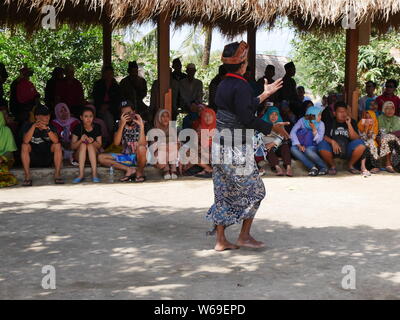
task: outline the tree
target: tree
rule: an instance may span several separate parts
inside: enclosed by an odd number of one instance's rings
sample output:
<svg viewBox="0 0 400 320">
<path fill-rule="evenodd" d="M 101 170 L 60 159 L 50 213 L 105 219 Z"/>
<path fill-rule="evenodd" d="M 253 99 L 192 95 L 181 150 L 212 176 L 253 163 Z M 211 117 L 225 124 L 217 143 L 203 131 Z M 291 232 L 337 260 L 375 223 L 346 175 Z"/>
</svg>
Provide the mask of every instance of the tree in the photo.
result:
<svg viewBox="0 0 400 320">
<path fill-rule="evenodd" d="M 298 68 L 297 83 L 310 88 L 316 94 L 322 95 L 334 90 L 340 85 L 343 85 L 345 74 L 345 33 L 341 32 L 333 35 L 300 34 L 292 43 L 294 47 L 293 57 Z M 382 84 L 389 78 L 393 78 L 398 79 L 400 72 L 400 65 L 396 63 L 390 53 L 391 48 L 395 47 L 400 48 L 400 39 L 397 32 L 393 31 L 383 35 L 372 34 L 370 44 L 366 46 L 360 46 L 358 70 L 358 77 L 359 87 L 364 90 L 363 83 L 369 80 Z"/>
<path fill-rule="evenodd" d="M 210 58 L 212 41 L 212 27 L 206 27 L 204 28 L 205 36 L 204 49 L 203 53 L 202 62 L 203 67 L 204 67 L 208 66 L 210 62 Z"/>
</svg>

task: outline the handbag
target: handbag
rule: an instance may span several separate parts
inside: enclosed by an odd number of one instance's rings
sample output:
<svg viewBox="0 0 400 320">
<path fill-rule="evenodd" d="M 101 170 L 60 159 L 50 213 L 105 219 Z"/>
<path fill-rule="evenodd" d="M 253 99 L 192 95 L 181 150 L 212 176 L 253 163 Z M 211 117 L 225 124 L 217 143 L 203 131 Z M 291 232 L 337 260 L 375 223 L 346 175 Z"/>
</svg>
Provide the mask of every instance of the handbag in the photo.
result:
<svg viewBox="0 0 400 320">
<path fill-rule="evenodd" d="M 300 128 L 296 133 L 298 139 L 301 145 L 305 147 L 309 147 L 314 145 L 314 137 L 312 131 L 306 128 Z"/>
</svg>

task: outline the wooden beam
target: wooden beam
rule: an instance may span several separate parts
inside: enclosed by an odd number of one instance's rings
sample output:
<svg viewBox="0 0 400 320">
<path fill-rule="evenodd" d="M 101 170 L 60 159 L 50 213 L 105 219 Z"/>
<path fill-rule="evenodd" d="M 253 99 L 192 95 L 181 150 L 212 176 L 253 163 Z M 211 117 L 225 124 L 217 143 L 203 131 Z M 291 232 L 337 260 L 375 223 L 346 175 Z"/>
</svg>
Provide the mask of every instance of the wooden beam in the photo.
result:
<svg viewBox="0 0 400 320">
<path fill-rule="evenodd" d="M 257 28 L 253 26 L 249 26 L 247 32 L 247 42 L 249 46 L 248 57 L 248 66 L 249 66 L 254 77 L 255 79 L 256 75 L 256 36 Z"/>
<path fill-rule="evenodd" d="M 171 108 L 172 108 L 169 95 L 171 95 L 170 86 L 170 21 L 170 17 L 165 13 L 161 13 L 158 19 L 158 26 L 157 30 L 158 40 L 158 80 L 159 86 L 160 104 L 159 108 L 165 108 L 172 112 Z"/>
<path fill-rule="evenodd" d="M 345 80 L 345 98 L 348 105 L 350 106 L 352 115 L 353 117 L 358 114 L 358 103 L 355 103 L 355 93 L 357 90 L 357 71 L 358 65 L 359 43 L 359 29 L 358 28 L 354 29 L 346 29 L 346 47 Z"/>
<path fill-rule="evenodd" d="M 112 27 L 109 16 L 108 17 L 107 13 L 103 20 L 102 28 L 103 40 L 103 65 L 111 65 L 112 63 Z"/>
</svg>

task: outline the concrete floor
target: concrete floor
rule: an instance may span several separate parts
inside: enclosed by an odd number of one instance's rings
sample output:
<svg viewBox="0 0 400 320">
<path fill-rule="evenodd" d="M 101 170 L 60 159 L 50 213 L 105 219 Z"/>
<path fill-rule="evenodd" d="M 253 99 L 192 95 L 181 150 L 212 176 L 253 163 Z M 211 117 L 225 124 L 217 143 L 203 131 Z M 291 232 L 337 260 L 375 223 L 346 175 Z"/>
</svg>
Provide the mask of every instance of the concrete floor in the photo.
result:
<svg viewBox="0 0 400 320">
<path fill-rule="evenodd" d="M 366 179 L 359 176 L 276 178 L 264 178 L 268 193 L 257 215 L 253 230 L 255 238 L 267 242 L 268 247 L 262 251 L 242 249 L 220 253 L 212 251 L 214 239 L 205 235 L 210 226 L 203 218 L 213 200 L 212 180 L 156 182 L 140 184 L 91 184 L 56 186 L 48 185 L 25 188 L 19 187 L 0 190 L 0 299 L 294 299 L 400 299 L 400 293 L 400 175 L 381 174 Z M 43 265 L 53 265 L 56 271 L 56 290 L 46 290 L 41 287 Z M 341 285 L 344 276 L 341 272 L 344 265 L 352 265 L 356 271 L 356 290 L 344 290 Z M 233 241 L 238 234 L 239 226 L 228 228 L 228 237 Z"/>
</svg>

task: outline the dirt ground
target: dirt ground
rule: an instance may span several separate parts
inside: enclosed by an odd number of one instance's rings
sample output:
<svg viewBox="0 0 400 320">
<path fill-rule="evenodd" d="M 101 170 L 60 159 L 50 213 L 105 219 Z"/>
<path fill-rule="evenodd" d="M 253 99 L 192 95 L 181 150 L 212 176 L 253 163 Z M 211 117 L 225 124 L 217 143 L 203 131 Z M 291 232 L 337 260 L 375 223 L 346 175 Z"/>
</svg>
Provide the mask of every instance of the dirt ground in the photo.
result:
<svg viewBox="0 0 400 320">
<path fill-rule="evenodd" d="M 268 247 L 262 250 L 242 249 L 220 253 L 213 251 L 214 238 L 205 236 L 211 226 L 203 217 L 213 201 L 212 180 L 192 181 L 149 182 L 142 184 L 91 184 L 56 186 L 38 186 L 27 189 L 20 187 L 0 190 L 0 299 L 294 299 L 400 299 L 400 175 L 381 174 L 366 179 L 359 176 L 278 178 L 263 178 L 268 193 L 257 214 L 253 230 L 254 236 L 259 240 L 265 241 Z M 46 265 L 54 266 L 56 273 L 56 290 L 42 289 L 42 267 Z M 342 289 L 342 268 L 347 265 L 353 266 L 356 272 L 356 289 Z M 238 236 L 239 226 L 228 228 L 228 236 L 232 241 Z"/>
</svg>

